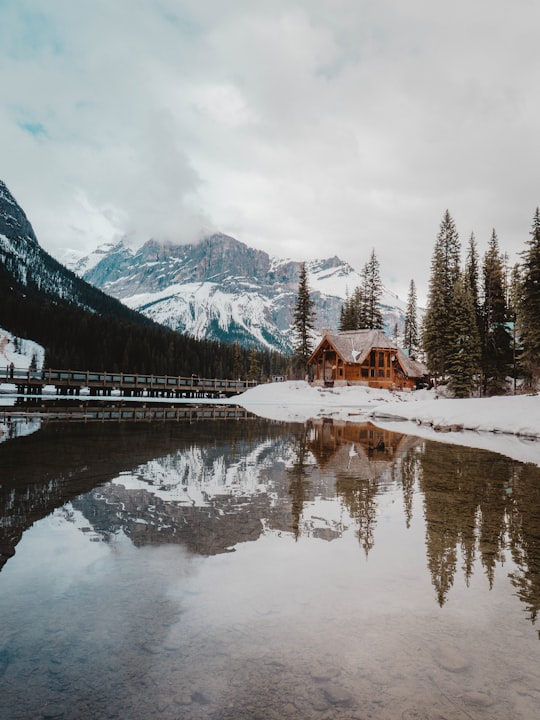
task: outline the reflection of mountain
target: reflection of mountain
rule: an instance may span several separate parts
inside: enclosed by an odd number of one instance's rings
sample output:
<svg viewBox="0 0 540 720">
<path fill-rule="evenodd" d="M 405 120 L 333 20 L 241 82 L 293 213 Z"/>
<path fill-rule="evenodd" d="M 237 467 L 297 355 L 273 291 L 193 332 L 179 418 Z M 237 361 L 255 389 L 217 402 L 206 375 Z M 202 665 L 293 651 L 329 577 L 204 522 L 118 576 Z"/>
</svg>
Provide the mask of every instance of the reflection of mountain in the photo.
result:
<svg viewBox="0 0 540 720">
<path fill-rule="evenodd" d="M 0 487 L 0 568 L 13 553 L 24 531 L 33 524 L 67 502 L 124 473 L 131 473 L 133 467 L 151 462 L 156 456 L 165 456 L 182 448 L 199 447 L 217 447 L 219 437 L 226 437 L 228 443 L 246 448 L 288 435 L 288 426 L 269 423 L 263 420 L 243 421 L 207 421 L 200 423 L 96 424 L 72 423 L 44 424 L 40 431 L 26 437 L 18 437 L 0 445 L 1 482 Z"/>
<path fill-rule="evenodd" d="M 238 543 L 257 539 L 266 527 L 290 530 L 289 503 L 281 486 L 283 471 L 289 451 L 290 439 L 288 433 L 253 440 L 238 438 L 231 444 L 224 438 L 216 437 L 213 443 L 183 447 L 172 453 L 152 460 L 116 477 L 112 482 L 89 493 L 73 502 L 74 507 L 82 511 L 97 531 L 105 534 L 123 531 L 137 545 L 164 543 L 182 543 L 198 554 L 208 555 L 225 552 Z"/>
</svg>

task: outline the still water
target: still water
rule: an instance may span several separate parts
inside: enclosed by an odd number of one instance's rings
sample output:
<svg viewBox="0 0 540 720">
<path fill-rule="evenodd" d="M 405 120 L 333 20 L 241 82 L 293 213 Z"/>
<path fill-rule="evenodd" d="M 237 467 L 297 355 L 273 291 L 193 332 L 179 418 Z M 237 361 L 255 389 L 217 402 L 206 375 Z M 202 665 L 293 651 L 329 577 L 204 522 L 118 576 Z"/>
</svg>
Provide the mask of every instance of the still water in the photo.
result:
<svg viewBox="0 0 540 720">
<path fill-rule="evenodd" d="M 322 421 L 301 425 L 251 419 L 160 422 L 70 422 L 33 418 L 3 420 L 0 447 L 0 718 L 250 719 L 385 720 L 537 719 L 540 711 L 540 469 L 483 451 L 425 441 L 363 425 Z"/>
</svg>

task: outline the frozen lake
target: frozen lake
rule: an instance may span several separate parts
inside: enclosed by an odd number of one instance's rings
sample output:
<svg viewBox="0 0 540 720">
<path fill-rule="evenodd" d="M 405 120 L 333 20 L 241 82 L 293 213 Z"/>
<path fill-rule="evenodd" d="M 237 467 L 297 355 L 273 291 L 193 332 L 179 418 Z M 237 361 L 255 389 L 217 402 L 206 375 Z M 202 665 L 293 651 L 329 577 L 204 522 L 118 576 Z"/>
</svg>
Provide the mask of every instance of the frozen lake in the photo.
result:
<svg viewBox="0 0 540 720">
<path fill-rule="evenodd" d="M 255 419 L 158 422 L 72 422 L 5 418 L 0 425 L 0 553 L 0 718 L 279 720 L 395 720 L 535 720 L 540 706 L 540 469 L 489 452 L 433 442 L 352 423 L 324 421 L 294 424 Z"/>
</svg>

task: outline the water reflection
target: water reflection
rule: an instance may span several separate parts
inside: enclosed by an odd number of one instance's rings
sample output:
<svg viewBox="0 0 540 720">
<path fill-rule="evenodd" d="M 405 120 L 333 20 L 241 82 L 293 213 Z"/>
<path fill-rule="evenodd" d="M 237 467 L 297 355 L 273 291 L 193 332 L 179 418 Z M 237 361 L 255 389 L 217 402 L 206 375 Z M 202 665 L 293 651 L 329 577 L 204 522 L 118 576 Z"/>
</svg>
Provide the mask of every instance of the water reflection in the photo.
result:
<svg viewBox="0 0 540 720">
<path fill-rule="evenodd" d="M 401 489 L 405 526 L 412 524 L 414 490 L 419 490 L 423 501 L 427 563 L 438 604 L 443 605 L 460 569 L 468 585 L 478 557 L 491 589 L 496 565 L 504 565 L 508 552 L 516 565 L 510 576 L 533 623 L 540 607 L 540 473 L 538 468 L 478 450 L 423 441 L 413 437 L 379 429 L 372 425 L 322 420 L 299 426 L 253 420 L 241 423 L 213 422 L 210 427 L 189 424 L 179 427 L 150 424 L 142 429 L 121 423 L 111 432 L 110 426 L 48 425 L 32 439 L 25 436 L 40 426 L 26 420 L 6 424 L 4 435 L 13 439 L 0 455 L 2 469 L 0 546 L 2 565 L 12 555 L 25 529 L 68 501 L 83 514 L 92 528 L 105 539 L 121 531 L 136 545 L 179 543 L 196 553 L 208 555 L 230 551 L 239 543 L 256 540 L 265 531 L 292 532 L 296 540 L 303 534 L 326 540 L 338 538 L 352 524 L 366 558 L 374 546 L 380 498 L 394 488 Z M 317 514 L 335 495 L 347 513 L 339 519 Z"/>
<path fill-rule="evenodd" d="M 0 547 L 4 568 L 0 574 L 0 630 L 7 639 L 0 647 L 0 667 L 11 693 L 0 700 L 0 717 L 16 697 L 23 717 L 97 717 L 284 718 L 423 717 L 528 718 L 540 698 L 534 680 L 538 651 L 528 644 L 540 604 L 540 469 L 483 451 L 431 442 L 361 424 L 321 421 L 297 425 L 252 419 L 177 423 L 45 423 L 33 434 L 6 426 L 9 441 L 0 445 Z M 501 675 L 506 648 L 520 658 L 509 678 Z M 27 676 L 36 678 L 34 695 L 25 693 Z M 69 698 L 84 702 L 84 711 L 69 709 Z M 46 549 L 54 541 L 59 547 L 47 562 Z M 526 628 L 515 606 L 524 610 Z"/>
<path fill-rule="evenodd" d="M 187 471 L 203 487 L 207 477 L 213 477 L 212 457 L 218 457 L 218 465 L 225 456 L 237 457 L 259 443 L 262 434 L 272 439 L 274 435 L 283 436 L 286 430 L 277 426 L 271 427 L 264 421 L 251 420 L 242 422 L 218 421 L 176 424 L 146 423 L 142 425 L 134 423 L 94 424 L 45 422 L 41 430 L 30 436 L 23 430 L 29 426 L 26 418 L 15 418 L 8 423 L 6 435 L 15 439 L 0 445 L 1 484 L 0 489 L 0 511 L 3 519 L 0 528 L 0 567 L 13 555 L 25 529 L 70 500 L 85 504 L 89 513 L 99 517 L 99 513 L 89 507 L 93 504 L 106 506 L 112 492 L 122 492 L 121 484 L 108 487 L 106 483 L 115 479 L 126 479 L 134 469 L 145 468 L 147 475 L 142 483 L 148 490 L 136 490 L 148 499 L 163 488 L 153 484 L 152 472 L 170 473 Z M 133 515 L 128 509 L 118 523 L 113 512 L 107 514 L 110 519 L 109 527 L 97 526 L 107 535 L 131 524 L 140 525 L 140 515 L 150 511 L 143 505 L 135 502 Z M 123 499 L 131 509 L 132 501 L 127 502 L 127 496 L 135 491 L 126 491 Z M 101 486 L 105 486 L 89 498 L 84 495 Z M 188 498 L 185 494 L 175 499 L 182 500 Z M 171 481 L 181 488 L 183 482 Z M 148 541 L 157 539 L 149 533 Z M 228 441 L 216 439 L 226 436 Z M 177 527 L 168 535 L 175 535 Z M 35 419 L 31 426 L 36 430 Z M 134 531 L 133 536 L 142 535 Z M 169 503 L 168 510 L 175 504 Z"/>
<path fill-rule="evenodd" d="M 525 603 L 529 619 L 535 623 L 540 605 L 540 472 L 536 466 L 518 463 L 501 456 L 465 448 L 427 443 L 417 458 L 417 475 L 424 504 L 428 566 L 439 604 L 443 605 L 454 582 L 459 563 L 468 584 L 472 575 L 475 559 L 479 558 L 490 588 L 493 587 L 496 566 L 505 564 L 508 553 L 516 565 L 510 576 L 520 599 Z"/>
</svg>

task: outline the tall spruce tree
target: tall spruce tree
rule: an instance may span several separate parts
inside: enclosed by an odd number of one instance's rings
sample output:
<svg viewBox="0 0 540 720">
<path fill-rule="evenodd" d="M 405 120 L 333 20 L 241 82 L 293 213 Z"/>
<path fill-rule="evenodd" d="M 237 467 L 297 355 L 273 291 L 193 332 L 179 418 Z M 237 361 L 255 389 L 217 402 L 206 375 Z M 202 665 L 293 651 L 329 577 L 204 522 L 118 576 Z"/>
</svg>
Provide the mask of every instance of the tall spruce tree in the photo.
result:
<svg viewBox="0 0 540 720">
<path fill-rule="evenodd" d="M 380 267 L 379 262 L 373 249 L 369 260 L 364 267 L 363 276 L 363 303 L 364 317 L 360 317 L 365 322 L 364 326 L 369 329 L 383 329 L 383 319 L 380 307 L 380 301 L 383 291 L 383 287 L 380 275 Z"/>
<path fill-rule="evenodd" d="M 511 350 L 511 336 L 507 325 L 506 286 L 503 264 L 503 259 L 499 249 L 498 239 L 495 230 L 493 230 L 484 258 L 483 269 L 483 276 L 484 292 L 482 313 L 483 317 L 483 329 L 482 364 L 484 393 L 491 394 L 500 394 L 506 391 L 506 379 L 509 374 L 512 359 Z"/>
<path fill-rule="evenodd" d="M 520 320 L 521 334 L 523 350 L 522 355 L 522 363 L 527 383 L 532 387 L 536 388 L 540 375 L 540 211 L 537 207 L 533 220 L 532 228 L 530 232 L 531 238 L 527 241 L 528 247 L 523 254 L 522 289 L 521 287 Z"/>
<path fill-rule="evenodd" d="M 355 288 L 352 295 L 346 297 L 341 309 L 340 313 L 339 330 L 344 331 L 356 330 L 364 327 L 363 312 L 363 298 L 362 289 L 360 286 Z"/>
<path fill-rule="evenodd" d="M 453 300 L 454 286 L 460 274 L 460 248 L 459 237 L 453 219 L 447 209 L 442 220 L 433 253 L 428 298 L 428 304 L 423 325 L 423 348 L 426 354 L 428 367 L 431 374 L 436 377 L 444 377 L 448 370 L 448 356 L 451 351 L 454 337 L 450 328 L 449 313 Z"/>
<path fill-rule="evenodd" d="M 258 356 L 256 351 L 253 347 L 249 352 L 248 360 L 249 364 L 247 376 L 248 380 L 260 380 L 261 373 L 261 369 Z"/>
<path fill-rule="evenodd" d="M 365 285 L 355 287 L 352 297 L 352 302 L 354 325 L 355 326 L 349 329 L 362 329 L 367 327 L 366 295 L 365 290 Z"/>
<path fill-rule="evenodd" d="M 480 372 L 481 350 L 480 336 L 476 322 L 474 302 L 468 278 L 464 275 L 458 277 L 454 285 L 451 310 L 448 321 L 450 330 L 453 336 L 452 344 L 447 357 L 447 370 L 449 378 L 449 386 L 455 397 L 469 397 L 479 384 Z"/>
<path fill-rule="evenodd" d="M 312 337 L 315 316 L 314 309 L 314 302 L 311 297 L 307 279 L 307 271 L 305 261 L 300 268 L 298 290 L 296 304 L 293 315 L 294 348 L 296 363 L 300 369 L 305 370 L 306 364 L 312 352 Z"/>
<path fill-rule="evenodd" d="M 464 279 L 470 288 L 475 312 L 476 323 L 480 337 L 482 339 L 482 313 L 479 290 L 479 271 L 480 265 L 476 241 L 474 233 L 471 233 L 468 246 L 464 275 Z"/>
<path fill-rule="evenodd" d="M 419 338 L 417 318 L 417 299 L 415 283 L 413 279 L 410 280 L 406 312 L 404 324 L 404 331 L 403 346 L 407 351 L 409 356 L 413 357 L 417 354 L 419 347 Z"/>
<path fill-rule="evenodd" d="M 520 266 L 516 263 L 511 270 L 507 290 L 507 311 L 510 327 L 512 334 L 512 367 L 513 389 L 514 395 L 516 392 L 517 384 L 517 380 L 521 373 L 521 357 L 522 351 L 520 317 L 520 310 L 522 302 L 522 293 L 523 283 Z"/>
<path fill-rule="evenodd" d="M 351 299 L 347 289 L 345 298 L 340 310 L 339 322 L 338 327 L 340 331 L 345 331 L 352 329 L 348 326 L 350 325 L 351 307 Z"/>
</svg>

